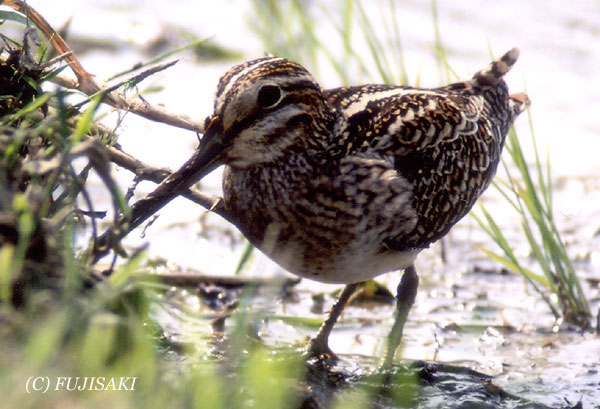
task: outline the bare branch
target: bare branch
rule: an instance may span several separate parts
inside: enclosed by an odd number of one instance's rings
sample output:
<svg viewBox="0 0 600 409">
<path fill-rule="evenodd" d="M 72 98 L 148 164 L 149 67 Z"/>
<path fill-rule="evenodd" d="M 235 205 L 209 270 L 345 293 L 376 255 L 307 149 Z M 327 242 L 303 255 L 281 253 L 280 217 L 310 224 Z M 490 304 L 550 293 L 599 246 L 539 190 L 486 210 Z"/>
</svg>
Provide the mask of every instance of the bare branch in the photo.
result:
<svg viewBox="0 0 600 409">
<path fill-rule="evenodd" d="M 207 275 L 195 272 L 187 274 L 167 273 L 157 274 L 158 273 L 141 274 L 137 275 L 136 278 L 144 280 L 159 281 L 170 286 L 185 287 L 197 287 L 203 284 L 211 284 L 226 288 L 255 287 L 288 287 L 293 286 L 299 283 L 301 279 L 293 277 L 283 277 L 279 280 L 274 280 L 272 277 L 266 278 L 231 276 Z"/>
<path fill-rule="evenodd" d="M 172 113 L 160 106 L 152 105 L 140 98 L 125 98 L 113 91 L 108 94 L 111 98 L 104 98 L 104 102 L 116 108 L 125 110 L 154 121 L 199 133 L 203 133 L 204 124 L 193 120 L 189 116 Z M 65 88 L 82 91 L 79 87 L 79 83 L 75 80 L 62 75 L 59 75 L 49 80 L 53 83 Z M 167 67 L 160 67 L 152 67 L 148 70 L 136 75 L 129 79 L 120 83 L 119 86 L 132 81 L 135 81 L 138 76 L 148 76 L 147 71 L 156 71 Z M 86 94 L 92 96 L 95 94 Z"/>
</svg>

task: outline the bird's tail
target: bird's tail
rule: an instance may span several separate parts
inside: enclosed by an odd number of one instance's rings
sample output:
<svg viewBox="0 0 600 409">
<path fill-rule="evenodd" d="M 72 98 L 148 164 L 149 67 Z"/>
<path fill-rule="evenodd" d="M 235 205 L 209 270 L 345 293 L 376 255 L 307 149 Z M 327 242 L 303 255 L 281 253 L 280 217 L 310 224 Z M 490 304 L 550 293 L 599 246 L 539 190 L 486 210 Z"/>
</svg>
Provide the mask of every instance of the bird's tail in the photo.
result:
<svg viewBox="0 0 600 409">
<path fill-rule="evenodd" d="M 471 82 L 474 87 L 481 86 L 497 86 L 502 81 L 502 77 L 508 72 L 516 62 L 519 56 L 519 49 L 515 47 L 510 50 L 499 59 L 495 60 L 486 67 L 475 74 L 472 79 Z"/>
<path fill-rule="evenodd" d="M 531 102 L 527 94 L 523 93 L 517 93 L 509 95 L 509 106 L 511 117 L 513 120 L 521 113 L 530 106 Z"/>
</svg>

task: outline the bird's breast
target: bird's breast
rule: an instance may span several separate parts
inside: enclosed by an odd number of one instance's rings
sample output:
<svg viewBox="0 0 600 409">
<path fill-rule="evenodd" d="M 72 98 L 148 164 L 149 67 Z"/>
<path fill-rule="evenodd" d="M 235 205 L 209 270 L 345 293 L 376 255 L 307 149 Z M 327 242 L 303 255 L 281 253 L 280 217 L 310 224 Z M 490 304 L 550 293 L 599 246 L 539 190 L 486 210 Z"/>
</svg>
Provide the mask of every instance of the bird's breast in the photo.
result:
<svg viewBox="0 0 600 409">
<path fill-rule="evenodd" d="M 347 157 L 336 172 L 312 171 L 306 174 L 298 174 L 298 169 L 276 168 L 244 169 L 226 168 L 223 187 L 225 204 L 229 211 L 237 215 L 238 228 L 255 246 L 285 269 L 300 276 L 331 283 L 348 283 L 362 281 L 386 272 L 405 268 L 412 263 L 420 249 L 396 247 L 392 249 L 384 244 L 391 238 L 397 239 L 409 234 L 414 228 L 416 221 L 412 201 L 411 186 L 394 171 L 391 164 L 385 161 L 366 157 Z"/>
</svg>

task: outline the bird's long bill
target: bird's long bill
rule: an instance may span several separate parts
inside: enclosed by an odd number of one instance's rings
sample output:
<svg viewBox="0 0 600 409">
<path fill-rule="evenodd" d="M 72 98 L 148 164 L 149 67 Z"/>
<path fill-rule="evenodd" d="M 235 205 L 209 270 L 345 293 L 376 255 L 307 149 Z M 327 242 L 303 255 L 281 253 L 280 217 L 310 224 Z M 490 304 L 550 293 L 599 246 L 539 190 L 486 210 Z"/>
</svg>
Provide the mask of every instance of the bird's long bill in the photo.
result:
<svg viewBox="0 0 600 409">
<path fill-rule="evenodd" d="M 222 127 L 218 116 L 213 116 L 209 121 L 198 147 L 191 158 L 187 161 L 177 173 L 181 172 L 185 174 L 185 179 L 191 178 L 192 182 L 187 188 L 211 172 L 221 164 L 221 155 L 223 151 L 222 136 Z"/>
<path fill-rule="evenodd" d="M 132 206 L 132 210 L 131 225 L 134 227 L 142 223 L 145 219 L 158 210 L 176 196 L 180 194 L 220 165 L 223 151 L 223 145 L 221 141 L 222 135 L 222 129 L 219 118 L 215 116 L 211 118 L 206 128 L 203 136 L 198 147 L 191 158 L 178 170 L 162 181 L 153 192 L 141 199 Z"/>
<path fill-rule="evenodd" d="M 221 141 L 222 135 L 220 120 L 214 115 L 209 121 L 202 138 L 198 147 L 190 159 L 179 169 L 161 183 L 169 185 L 179 193 L 184 189 L 188 188 L 208 174 L 221 164 L 221 154 L 223 150 L 223 145 Z"/>
</svg>

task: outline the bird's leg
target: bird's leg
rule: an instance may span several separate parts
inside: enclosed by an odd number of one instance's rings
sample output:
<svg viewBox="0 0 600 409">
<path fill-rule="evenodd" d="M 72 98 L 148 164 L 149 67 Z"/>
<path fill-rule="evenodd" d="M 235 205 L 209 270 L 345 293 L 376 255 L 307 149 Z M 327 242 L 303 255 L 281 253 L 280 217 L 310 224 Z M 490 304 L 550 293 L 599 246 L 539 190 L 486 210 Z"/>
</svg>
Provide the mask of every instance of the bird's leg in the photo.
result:
<svg viewBox="0 0 600 409">
<path fill-rule="evenodd" d="M 309 352 L 312 356 L 321 357 L 331 357 L 335 356 L 330 349 L 328 345 L 329 336 L 334 326 L 341 314 L 345 306 L 352 295 L 360 284 L 361 283 L 353 283 L 345 286 L 338 297 L 336 302 L 331 309 L 328 316 L 319 329 L 318 333 L 311 341 L 309 347 Z"/>
<path fill-rule="evenodd" d="M 414 264 L 405 269 L 405 270 L 397 289 L 396 301 L 397 300 L 395 321 L 388 336 L 387 343 L 382 365 L 383 369 L 391 366 L 394 358 L 395 352 L 402 338 L 403 330 L 410 310 L 415 301 L 419 280 Z"/>
</svg>

